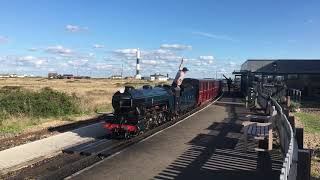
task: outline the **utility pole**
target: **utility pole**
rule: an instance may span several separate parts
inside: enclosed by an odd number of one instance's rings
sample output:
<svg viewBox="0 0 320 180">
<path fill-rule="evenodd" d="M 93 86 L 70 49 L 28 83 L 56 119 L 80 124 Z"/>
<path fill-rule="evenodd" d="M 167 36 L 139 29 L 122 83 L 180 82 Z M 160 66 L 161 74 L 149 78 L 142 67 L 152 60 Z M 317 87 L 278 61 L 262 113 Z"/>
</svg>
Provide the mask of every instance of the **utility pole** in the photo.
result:
<svg viewBox="0 0 320 180">
<path fill-rule="evenodd" d="M 123 63 L 122 61 L 121 70 L 121 78 L 123 78 Z"/>
</svg>

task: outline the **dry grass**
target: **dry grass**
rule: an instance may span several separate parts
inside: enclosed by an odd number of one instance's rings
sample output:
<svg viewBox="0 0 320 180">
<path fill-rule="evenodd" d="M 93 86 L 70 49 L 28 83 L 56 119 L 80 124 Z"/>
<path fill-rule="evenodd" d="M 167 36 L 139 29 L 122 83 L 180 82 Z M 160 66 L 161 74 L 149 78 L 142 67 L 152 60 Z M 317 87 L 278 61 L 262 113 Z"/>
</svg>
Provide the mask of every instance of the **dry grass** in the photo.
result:
<svg viewBox="0 0 320 180">
<path fill-rule="evenodd" d="M 64 92 L 68 94 L 74 94 L 81 99 L 80 107 L 83 112 L 83 115 L 75 117 L 62 117 L 58 119 L 27 119 L 24 117 L 13 117 L 3 122 L 3 124 L 1 128 L 8 132 L 11 131 L 20 132 L 30 128 L 34 129 L 36 126 L 46 128 L 42 125 L 51 126 L 50 122 L 56 124 L 61 122 L 76 121 L 84 118 L 85 117 L 95 116 L 95 112 L 111 112 L 112 108 L 111 104 L 112 96 L 119 88 L 125 85 L 132 85 L 138 87 L 147 84 L 156 84 L 145 81 L 131 80 L 121 80 L 99 79 L 54 79 L 50 80 L 46 78 L 0 78 L 0 88 L 7 86 L 13 87 L 16 86 L 24 88 L 30 90 L 34 91 L 38 91 L 43 88 L 49 87 L 55 90 Z"/>
</svg>

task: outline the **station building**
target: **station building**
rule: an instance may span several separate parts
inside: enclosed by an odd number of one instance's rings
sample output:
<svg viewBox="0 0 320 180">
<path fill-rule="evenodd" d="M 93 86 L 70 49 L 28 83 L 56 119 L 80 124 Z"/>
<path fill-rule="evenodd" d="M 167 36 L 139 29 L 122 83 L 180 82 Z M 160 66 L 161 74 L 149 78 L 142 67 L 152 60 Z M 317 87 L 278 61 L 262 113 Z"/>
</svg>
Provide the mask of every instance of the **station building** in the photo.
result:
<svg viewBox="0 0 320 180">
<path fill-rule="evenodd" d="M 320 97 L 320 59 L 249 59 L 241 65 L 241 70 L 233 73 L 237 77 L 241 77 L 241 90 L 243 91 L 253 84 L 250 84 L 257 79 L 261 79 L 266 80 L 271 79 L 280 81 L 285 83 L 287 86 L 289 88 L 301 90 L 304 97 Z"/>
</svg>

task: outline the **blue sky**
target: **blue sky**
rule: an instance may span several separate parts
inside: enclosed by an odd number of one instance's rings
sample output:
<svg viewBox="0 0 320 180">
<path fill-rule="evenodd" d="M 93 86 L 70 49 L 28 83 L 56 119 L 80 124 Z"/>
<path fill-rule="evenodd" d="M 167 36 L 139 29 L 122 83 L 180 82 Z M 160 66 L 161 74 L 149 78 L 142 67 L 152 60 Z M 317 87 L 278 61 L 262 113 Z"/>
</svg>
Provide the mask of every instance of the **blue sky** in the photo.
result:
<svg viewBox="0 0 320 180">
<path fill-rule="evenodd" d="M 139 47 L 142 52 L 142 75 L 148 75 L 155 72 L 164 74 L 169 73 L 172 77 L 176 72 L 181 56 L 187 59 L 185 64 L 190 70 L 189 77 L 214 77 L 216 73 L 221 74 L 229 74 L 248 58 L 319 58 L 320 46 L 319 42 L 320 22 L 320 1 L 268 0 L 263 1 L 249 0 L 238 1 L 230 0 L 217 1 L 213 0 L 139 0 L 135 1 L 125 0 L 93 0 L 89 1 L 81 0 L 74 1 L 56 0 L 0 0 L 0 61 L 2 65 L 0 73 L 14 73 L 23 74 L 46 75 L 48 71 L 55 71 L 61 73 L 72 73 L 81 75 L 106 76 L 113 74 L 119 74 L 123 65 L 124 75 L 134 75 L 134 50 Z"/>
</svg>

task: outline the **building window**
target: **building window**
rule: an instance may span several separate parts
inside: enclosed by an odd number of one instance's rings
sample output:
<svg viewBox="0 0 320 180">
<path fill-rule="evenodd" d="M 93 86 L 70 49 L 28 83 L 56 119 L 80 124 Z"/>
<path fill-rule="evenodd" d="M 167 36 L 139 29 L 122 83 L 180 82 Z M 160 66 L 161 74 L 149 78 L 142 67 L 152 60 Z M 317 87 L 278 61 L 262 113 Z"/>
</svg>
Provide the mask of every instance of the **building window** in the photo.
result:
<svg viewBox="0 0 320 180">
<path fill-rule="evenodd" d="M 276 80 L 281 81 L 285 80 L 284 79 L 284 76 L 276 76 Z"/>
<path fill-rule="evenodd" d="M 293 80 L 298 79 L 298 74 L 288 74 L 288 78 L 289 80 Z"/>
</svg>

